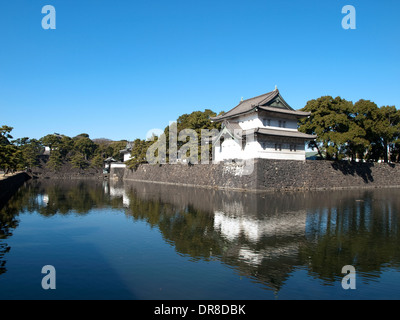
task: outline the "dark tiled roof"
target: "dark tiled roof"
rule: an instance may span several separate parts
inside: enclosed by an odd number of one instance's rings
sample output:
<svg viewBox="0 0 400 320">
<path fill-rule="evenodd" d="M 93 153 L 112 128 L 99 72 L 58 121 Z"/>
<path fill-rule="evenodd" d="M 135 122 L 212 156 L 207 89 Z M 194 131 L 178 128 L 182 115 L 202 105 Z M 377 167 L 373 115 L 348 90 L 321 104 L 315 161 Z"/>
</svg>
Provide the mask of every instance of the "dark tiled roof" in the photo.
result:
<svg viewBox="0 0 400 320">
<path fill-rule="evenodd" d="M 312 140 L 318 137 L 315 135 L 306 134 L 298 131 L 290 130 L 268 129 L 270 128 L 256 128 L 254 132 L 258 134 L 275 136 L 288 137 L 300 138 L 304 139 L 308 139 Z"/>
<path fill-rule="evenodd" d="M 263 106 L 259 106 L 259 109 L 267 111 L 270 111 L 278 113 L 289 114 L 295 115 L 303 117 L 308 116 L 312 113 L 308 112 L 294 110 L 282 109 L 280 108 Z"/>
<path fill-rule="evenodd" d="M 303 133 L 296 130 L 273 129 L 271 128 L 262 128 L 258 127 L 254 129 L 254 133 L 266 135 L 286 137 L 292 137 L 306 139 L 316 139 L 317 137 L 316 135 L 312 135 Z M 240 135 L 246 135 L 246 133 L 249 133 L 253 130 L 243 130 L 240 125 L 236 122 L 225 120 L 222 125 L 231 132 L 235 137 L 240 138 Z"/>
<path fill-rule="evenodd" d="M 275 90 L 262 95 L 245 100 L 241 101 L 238 105 L 229 111 L 222 115 L 215 117 L 211 118 L 212 121 L 221 121 L 225 119 L 241 115 L 253 110 L 257 107 L 262 110 L 269 111 L 277 112 L 286 114 L 290 114 L 300 116 L 307 116 L 311 113 L 305 112 L 297 111 L 290 107 L 284 100 L 280 94 L 278 89 Z M 268 106 L 268 103 L 272 102 L 278 95 L 283 107 L 274 107 Z"/>
<path fill-rule="evenodd" d="M 227 127 L 227 129 L 232 130 L 242 130 L 242 127 L 238 124 L 240 123 L 236 122 L 224 121 L 223 124 L 223 126 Z"/>
</svg>

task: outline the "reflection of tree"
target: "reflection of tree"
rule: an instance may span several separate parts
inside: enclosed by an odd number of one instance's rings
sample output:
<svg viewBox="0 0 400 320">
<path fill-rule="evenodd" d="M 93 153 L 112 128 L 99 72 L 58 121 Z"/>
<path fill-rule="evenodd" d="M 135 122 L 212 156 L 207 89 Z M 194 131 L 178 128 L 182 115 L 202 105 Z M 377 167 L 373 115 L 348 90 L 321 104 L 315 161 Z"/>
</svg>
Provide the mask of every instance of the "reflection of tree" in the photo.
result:
<svg viewBox="0 0 400 320">
<path fill-rule="evenodd" d="M 101 181 L 93 180 L 88 181 L 84 180 L 33 180 L 26 184 L 8 204 L 14 208 L 15 213 L 20 211 L 33 212 L 37 212 L 44 216 L 52 216 L 57 214 L 61 214 L 65 215 L 73 213 L 82 215 L 87 213 L 94 208 L 111 206 L 115 205 L 119 206 L 119 201 L 112 201 L 108 195 L 104 193 Z M 46 201 L 42 200 L 46 197 Z"/>
<path fill-rule="evenodd" d="M 276 194 L 270 195 L 244 194 L 232 192 L 146 184 L 126 183 L 127 193 L 130 199 L 130 209 L 126 212 L 137 220 L 142 220 L 159 229 L 166 241 L 174 246 L 178 253 L 188 256 L 193 260 L 219 260 L 228 265 L 236 268 L 241 275 L 249 277 L 256 281 L 276 290 L 281 287 L 294 265 L 298 264 L 298 251 L 299 241 L 304 241 L 305 222 L 306 218 L 304 210 L 301 214 L 297 212 L 279 212 L 279 207 L 286 211 L 299 201 L 302 196 L 295 196 L 291 195 L 281 203 Z"/>
<path fill-rule="evenodd" d="M 368 273 L 371 280 L 373 274 L 379 275 L 383 266 L 398 267 L 400 259 L 400 236 L 399 229 L 400 225 L 399 216 L 400 203 L 394 191 L 383 190 L 385 191 L 365 191 L 357 201 L 350 197 L 339 202 L 336 207 L 322 208 L 315 209 L 309 213 L 307 236 L 308 241 L 303 244 L 300 251 L 301 261 L 310 263 L 309 268 L 312 274 L 328 282 L 332 282 L 338 277 L 342 277 L 341 268 L 345 265 L 353 265 L 360 273 Z"/>
<path fill-rule="evenodd" d="M 88 188 L 85 182 L 79 182 L 72 187 L 62 183 L 47 185 L 46 188 L 41 190 L 42 185 L 38 185 L 38 194 L 47 194 L 49 200 L 45 206 L 41 206 L 37 209 L 39 213 L 44 216 L 51 216 L 57 214 L 69 214 L 73 212 L 80 214 L 87 214 L 91 209 L 99 204 L 103 205 L 104 199 L 103 193 L 100 185 Z"/>
<path fill-rule="evenodd" d="M 176 249 L 180 254 L 187 255 L 195 259 L 210 259 L 211 249 L 213 254 L 218 254 L 221 250 L 219 247 L 218 239 L 213 232 L 213 221 L 211 215 L 196 209 L 189 205 L 187 207 L 177 206 L 170 203 L 166 203 L 158 197 L 151 199 L 142 199 L 134 190 L 127 194 L 130 196 L 130 210 L 126 212 L 136 220 L 143 220 L 153 227 L 158 227 L 166 241 L 174 245 Z"/>
<path fill-rule="evenodd" d="M 10 247 L 8 245 L 5 241 L 7 239 L 11 236 L 13 231 L 18 225 L 18 220 L 16 214 L 18 211 L 13 202 L 10 202 L 3 207 L 0 211 L 0 274 L 5 273 L 7 269 L 5 266 L 6 262 L 5 258 L 5 254 L 10 251 Z M 20 197 L 20 193 L 13 197 L 15 198 Z"/>
<path fill-rule="evenodd" d="M 217 260 L 236 269 L 238 273 L 268 288 L 279 290 L 296 266 L 306 266 L 312 276 L 322 279 L 328 284 L 342 277 L 341 268 L 345 265 L 354 265 L 357 271 L 378 275 L 383 266 L 399 267 L 400 258 L 399 237 L 399 223 L 400 201 L 395 190 L 278 193 L 256 194 L 141 183 L 62 180 L 38 180 L 27 183 L 0 212 L 0 273 L 5 271 L 5 255 L 9 248 L 4 241 L 18 225 L 18 213 L 23 212 L 36 212 L 44 216 L 75 214 L 84 215 L 94 208 L 114 207 L 119 208 L 127 207 L 125 214 L 135 220 L 145 221 L 153 228 L 158 228 L 165 241 L 172 245 L 178 253 L 186 256 L 193 260 Z"/>
<path fill-rule="evenodd" d="M 158 227 L 166 241 L 174 245 L 178 253 L 189 255 L 193 259 L 217 259 L 237 269 L 239 273 L 276 290 L 281 287 L 295 266 L 306 266 L 312 275 L 331 283 L 342 277 L 341 270 L 344 265 L 353 264 L 358 272 L 368 272 L 369 278 L 373 273 L 377 274 L 384 264 L 395 266 L 400 262 L 399 233 L 399 220 L 400 204 L 394 191 L 385 190 L 290 193 L 251 194 L 146 184 L 129 183 L 126 187 L 129 191 L 131 205 L 128 213 L 136 219 L 147 221 L 152 227 Z"/>
</svg>

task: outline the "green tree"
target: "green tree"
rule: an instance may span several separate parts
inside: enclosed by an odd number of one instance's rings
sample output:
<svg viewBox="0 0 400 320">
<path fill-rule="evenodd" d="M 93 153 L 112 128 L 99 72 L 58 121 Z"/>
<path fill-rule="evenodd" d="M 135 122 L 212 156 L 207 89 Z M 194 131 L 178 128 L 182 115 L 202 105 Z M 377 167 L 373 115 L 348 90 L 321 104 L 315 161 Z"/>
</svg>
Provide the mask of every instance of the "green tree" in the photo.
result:
<svg viewBox="0 0 400 320">
<path fill-rule="evenodd" d="M 63 164 L 63 161 L 61 153 L 59 149 L 53 149 L 55 150 L 51 151 L 49 159 L 46 165 L 49 168 L 56 171 L 60 169 Z"/>
<path fill-rule="evenodd" d="M 76 152 L 81 153 L 86 161 L 90 158 L 91 158 L 95 151 L 97 147 L 97 146 L 88 136 L 80 135 L 73 139 L 73 148 Z"/>
<path fill-rule="evenodd" d="M 358 146 L 366 143 L 363 137 L 365 134 L 364 130 L 357 125 L 354 120 L 353 107 L 353 103 L 339 97 L 333 98 L 330 96 L 324 96 L 316 99 L 308 101 L 306 106 L 301 110 L 311 112 L 311 116 L 300 121 L 299 131 L 310 134 L 317 134 L 317 141 L 312 141 L 309 146 L 313 148 L 316 148 L 321 157 L 328 159 L 340 159 L 344 156 L 346 152 L 353 155 L 357 149 Z"/>
<path fill-rule="evenodd" d="M 4 170 L 5 174 L 9 172 L 9 171 L 13 172 L 16 170 L 22 169 L 21 165 L 20 167 L 21 161 L 21 152 L 17 146 L 11 144 L 9 145 L 3 146 L 2 151 L 2 156 L 0 161 L 0 165 Z"/>
<path fill-rule="evenodd" d="M 361 99 L 354 104 L 355 120 L 360 127 L 365 131 L 365 139 L 367 142 L 364 149 L 362 150 L 363 156 L 361 157 L 367 160 L 373 160 L 377 161 L 381 155 L 382 151 L 379 142 L 379 134 L 376 130 L 376 126 L 378 121 L 379 115 L 379 108 L 373 101 Z M 361 153 L 361 150 L 358 151 Z"/>
<path fill-rule="evenodd" d="M 15 170 L 17 169 L 20 157 L 20 152 L 17 146 L 13 145 L 9 140 L 12 139 L 12 135 L 10 133 L 13 129 L 11 126 L 3 125 L 0 129 L 0 168 L 4 169 L 4 174 L 8 173 L 11 170 Z"/>
<path fill-rule="evenodd" d="M 310 143 L 310 147 L 316 147 L 321 157 L 324 153 L 326 159 L 340 159 L 346 156 L 352 159 L 356 158 L 376 161 L 382 158 L 387 162 L 396 156 L 397 149 L 396 145 L 400 145 L 400 112 L 393 106 L 384 106 L 380 108 L 374 103 L 368 100 L 361 99 L 354 104 L 339 97 L 334 99 L 329 96 L 325 96 L 318 99 L 308 101 L 306 106 L 302 110 L 311 112 L 311 117 L 299 121 L 299 130 L 306 133 L 315 134 L 319 137 L 315 141 Z"/>
<path fill-rule="evenodd" d="M 81 153 L 77 152 L 72 156 L 70 161 L 71 161 L 73 167 L 81 169 L 84 169 L 88 167 L 89 166 L 89 162 L 86 160 L 85 156 Z"/>
<path fill-rule="evenodd" d="M 90 165 L 95 168 L 101 168 L 103 166 L 105 157 L 104 159 L 101 154 L 102 153 L 96 153 L 93 157 L 90 162 Z"/>
<path fill-rule="evenodd" d="M 57 134 L 48 134 L 40 139 L 40 141 L 44 146 L 48 146 L 50 148 L 50 152 L 51 151 L 56 148 L 61 144 L 61 135 Z"/>
<path fill-rule="evenodd" d="M 178 139 L 179 134 L 184 132 L 185 129 L 194 130 L 197 137 L 196 141 L 191 141 L 197 144 L 198 153 L 197 160 L 200 160 L 201 154 L 201 136 L 202 130 L 214 130 L 212 129 L 221 130 L 221 123 L 212 122 L 209 117 L 214 117 L 218 114 L 209 109 L 205 109 L 204 111 L 195 111 L 189 114 L 184 114 L 178 117 L 176 124 L 176 128 L 177 132 L 172 133 L 176 134 Z M 170 136 L 170 126 L 168 126 L 164 129 L 164 133 L 166 144 L 166 153 L 167 161 L 169 161 L 170 148 L 169 144 Z M 189 136 L 183 141 L 177 139 L 177 150 L 173 150 L 175 152 L 179 150 L 191 140 Z M 209 159 L 213 158 L 212 157 L 212 144 L 209 142 L 208 147 Z M 159 139 L 165 139 L 163 137 Z"/>
<path fill-rule="evenodd" d="M 395 106 L 383 106 L 379 109 L 378 120 L 375 125 L 376 134 L 379 138 L 378 141 L 383 150 L 383 154 L 384 162 L 388 162 L 390 158 L 390 150 L 394 148 L 394 146 L 400 135 L 400 111 L 396 110 Z"/>
<path fill-rule="evenodd" d="M 25 140 L 25 143 L 20 146 L 23 162 L 23 167 L 31 168 L 38 165 L 39 163 L 39 156 L 41 152 L 43 149 L 43 147 L 39 141 L 40 140 L 32 139 Z"/>
<path fill-rule="evenodd" d="M 74 142 L 70 137 L 63 135 L 55 133 L 56 134 L 49 134 L 41 138 L 40 141 L 41 142 L 43 146 L 48 146 L 50 149 L 50 154 L 55 150 L 57 149 L 58 151 L 57 155 L 63 160 L 66 160 L 69 153 L 73 150 Z"/>
<path fill-rule="evenodd" d="M 10 144 L 10 140 L 8 139 L 12 139 L 12 137 L 10 133 L 13 129 L 14 128 L 6 125 L 2 125 L 4 126 L 0 127 L 0 145 L 6 145 Z"/>
<path fill-rule="evenodd" d="M 139 165 L 147 162 L 146 158 L 146 154 L 149 147 L 153 142 L 153 141 L 146 140 L 136 139 L 133 143 L 131 154 L 131 159 L 126 162 L 127 166 L 132 169 L 136 170 Z"/>
</svg>

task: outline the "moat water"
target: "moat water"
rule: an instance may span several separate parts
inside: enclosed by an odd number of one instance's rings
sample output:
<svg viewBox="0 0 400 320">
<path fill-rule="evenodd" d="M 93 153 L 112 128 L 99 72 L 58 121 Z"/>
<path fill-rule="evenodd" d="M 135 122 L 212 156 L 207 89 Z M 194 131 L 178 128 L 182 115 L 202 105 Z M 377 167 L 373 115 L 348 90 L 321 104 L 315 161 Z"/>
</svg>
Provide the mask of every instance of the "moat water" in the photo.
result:
<svg viewBox="0 0 400 320">
<path fill-rule="evenodd" d="M 279 193 L 244 193 L 130 182 L 42 180 L 34 180 L 26 183 L 0 212 L 0 299 L 194 299 L 266 299 L 400 299 L 400 189 L 383 189 L 348 191 L 326 191 Z M 42 280 L 48 275 L 42 272 L 42 266 L 52 265 L 55 271 L 52 275 L 56 288 L 44 290 Z M 355 268 L 355 278 L 344 281 L 343 265 Z M 343 283 L 352 284 L 355 289 L 344 289 Z"/>
</svg>

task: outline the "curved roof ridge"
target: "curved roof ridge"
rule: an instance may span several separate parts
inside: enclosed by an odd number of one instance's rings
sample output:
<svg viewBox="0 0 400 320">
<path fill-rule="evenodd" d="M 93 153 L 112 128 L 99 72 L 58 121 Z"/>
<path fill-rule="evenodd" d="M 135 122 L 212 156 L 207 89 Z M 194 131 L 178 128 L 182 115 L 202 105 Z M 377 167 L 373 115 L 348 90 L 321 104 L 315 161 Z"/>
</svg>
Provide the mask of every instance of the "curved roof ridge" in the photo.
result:
<svg viewBox="0 0 400 320">
<path fill-rule="evenodd" d="M 240 102 L 238 106 L 244 102 L 248 102 L 247 101 L 256 99 L 260 98 L 264 96 L 268 96 L 269 100 L 271 97 L 268 95 L 272 95 L 270 94 L 275 93 L 279 94 L 279 90 L 277 88 L 276 90 L 266 93 L 259 95 L 258 96 L 246 99 Z M 265 99 L 263 100 L 261 100 L 261 102 L 265 100 L 267 100 Z M 256 105 L 260 105 L 260 101 L 259 103 Z M 274 96 L 275 98 L 275 95 Z"/>
<path fill-rule="evenodd" d="M 266 103 L 267 103 L 273 99 L 278 95 L 280 96 L 279 90 L 277 88 L 276 90 L 269 92 L 263 95 L 265 96 L 268 96 L 264 98 L 266 99 L 261 100 L 257 105 L 258 106 L 262 105 Z M 262 94 L 261 96 L 255 97 L 256 98 L 263 96 Z M 282 100 L 284 99 L 281 96 Z"/>
<path fill-rule="evenodd" d="M 295 110 L 284 100 L 280 93 L 278 89 L 273 90 L 273 91 L 251 98 L 242 101 L 236 106 L 225 113 L 221 115 L 214 117 L 209 118 L 213 121 L 221 121 L 224 119 L 235 117 L 248 113 L 257 108 L 267 111 L 290 114 L 295 116 L 300 117 L 308 116 L 310 113 Z M 270 105 L 275 99 L 279 99 L 279 106 L 274 105 Z"/>
<path fill-rule="evenodd" d="M 275 90 L 267 93 L 254 97 L 241 101 L 239 104 L 224 114 L 216 117 L 212 117 L 211 119 L 214 120 L 221 119 L 233 115 L 245 113 L 249 111 L 253 108 L 259 106 L 261 101 L 265 103 L 275 98 L 278 93 L 279 95 L 279 93 L 278 89 Z M 256 99 L 260 99 L 261 100 L 253 104 L 251 102 Z"/>
</svg>

